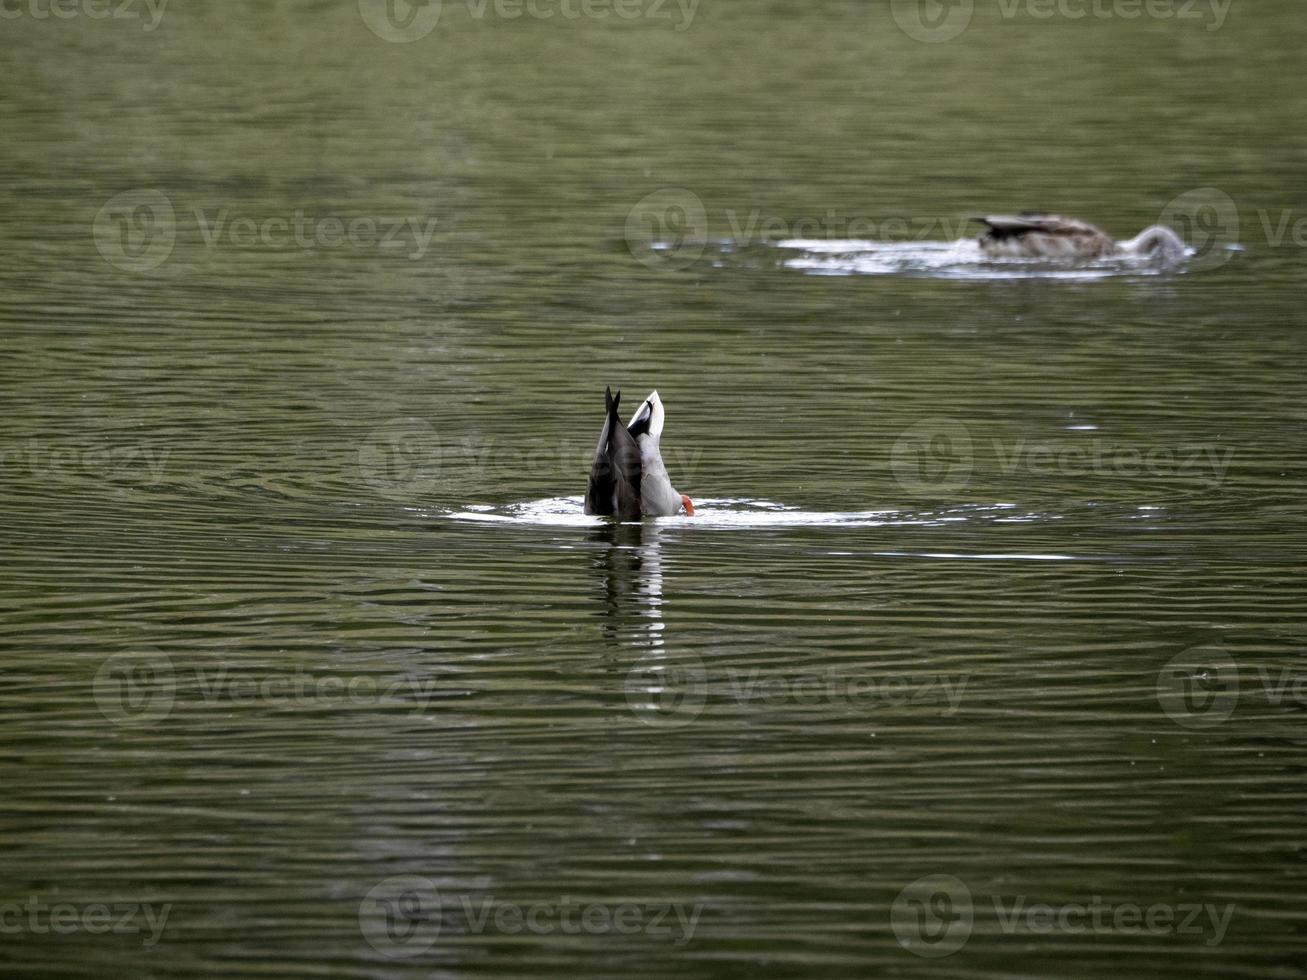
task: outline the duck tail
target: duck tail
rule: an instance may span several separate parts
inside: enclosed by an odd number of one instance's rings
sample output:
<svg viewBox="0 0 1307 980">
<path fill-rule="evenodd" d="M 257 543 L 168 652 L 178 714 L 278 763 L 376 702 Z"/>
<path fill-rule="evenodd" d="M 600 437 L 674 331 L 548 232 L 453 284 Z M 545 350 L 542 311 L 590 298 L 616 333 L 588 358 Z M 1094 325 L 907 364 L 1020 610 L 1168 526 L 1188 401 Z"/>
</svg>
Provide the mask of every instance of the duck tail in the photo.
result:
<svg viewBox="0 0 1307 980">
<path fill-rule="evenodd" d="M 610 387 L 605 387 L 606 417 L 597 445 L 584 503 L 584 512 L 588 514 L 619 516 L 625 518 L 639 518 L 640 456 L 638 446 L 622 425 L 618 414 L 621 392 L 614 395 Z"/>
</svg>

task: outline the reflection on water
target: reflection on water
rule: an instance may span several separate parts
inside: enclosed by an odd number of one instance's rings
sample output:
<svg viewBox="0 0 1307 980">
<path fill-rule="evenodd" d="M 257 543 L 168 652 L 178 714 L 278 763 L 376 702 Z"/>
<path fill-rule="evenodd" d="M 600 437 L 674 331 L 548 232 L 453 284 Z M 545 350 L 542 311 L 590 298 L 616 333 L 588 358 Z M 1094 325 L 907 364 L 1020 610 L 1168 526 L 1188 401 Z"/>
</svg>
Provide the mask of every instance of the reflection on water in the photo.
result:
<svg viewBox="0 0 1307 980">
<path fill-rule="evenodd" d="M 661 527 L 655 523 L 603 521 L 589 535 L 590 540 L 607 545 L 595 560 L 596 567 L 602 571 L 602 599 L 605 612 L 603 635 L 610 645 L 625 652 L 635 648 L 640 655 L 657 654 L 664 645 L 663 594 L 663 571 L 661 559 Z"/>
</svg>

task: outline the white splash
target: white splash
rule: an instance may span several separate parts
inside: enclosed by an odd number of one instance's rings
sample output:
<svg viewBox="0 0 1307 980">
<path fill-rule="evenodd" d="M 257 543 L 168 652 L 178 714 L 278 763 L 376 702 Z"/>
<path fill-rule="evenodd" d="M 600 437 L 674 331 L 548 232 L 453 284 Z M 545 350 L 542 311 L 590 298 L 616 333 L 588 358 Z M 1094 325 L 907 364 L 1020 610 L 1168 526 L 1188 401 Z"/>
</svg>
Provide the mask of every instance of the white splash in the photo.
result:
<svg viewBox="0 0 1307 980">
<path fill-rule="evenodd" d="M 936 241 L 892 242 L 852 239 L 785 239 L 775 243 L 775 248 L 800 253 L 784 260 L 782 266 L 809 274 L 838 276 L 897 274 L 968 280 L 1044 279 L 1055 280 L 1090 281 L 1125 275 L 1159 275 L 1167 270 L 1138 257 L 1117 256 L 1070 267 L 1049 262 L 1010 258 L 992 258 L 983 254 L 975 239 L 961 239 L 952 242 Z"/>
<path fill-rule="evenodd" d="M 979 518 L 990 520 L 1011 520 L 1034 519 L 1012 514 L 1013 504 L 967 505 L 940 511 L 907 512 L 890 509 L 847 511 L 809 511 L 767 500 L 743 498 L 706 498 L 695 501 L 695 516 L 657 517 L 645 523 L 687 531 L 698 529 L 733 530 L 829 526 L 834 527 L 936 526 Z M 470 506 L 447 515 L 451 520 L 525 525 L 597 527 L 612 520 L 584 514 L 582 496 L 568 496 L 542 499 L 487 509 L 484 505 Z"/>
</svg>

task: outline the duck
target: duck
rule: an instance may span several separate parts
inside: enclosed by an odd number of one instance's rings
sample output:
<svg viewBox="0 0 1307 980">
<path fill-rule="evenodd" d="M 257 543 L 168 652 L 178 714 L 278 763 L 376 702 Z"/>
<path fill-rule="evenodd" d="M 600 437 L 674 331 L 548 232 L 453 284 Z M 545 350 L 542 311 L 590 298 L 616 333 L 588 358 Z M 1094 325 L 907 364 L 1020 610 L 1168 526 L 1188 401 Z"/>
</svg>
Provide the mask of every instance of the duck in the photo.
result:
<svg viewBox="0 0 1307 980">
<path fill-rule="evenodd" d="M 658 392 L 654 391 L 640 405 L 627 425 L 623 426 L 618 415 L 621 391 L 614 395 L 609 385 L 605 390 L 606 417 L 598 442 L 584 500 L 584 513 L 588 515 L 613 516 L 628 520 L 682 514 L 693 516 L 695 512 L 692 501 L 673 487 L 660 455 L 660 441 L 665 414 Z"/>
<path fill-rule="evenodd" d="M 1117 242 L 1094 225 L 1074 219 L 1040 213 L 1024 212 L 1015 216 L 994 215 L 972 218 L 988 227 L 977 242 L 987 257 L 1087 261 L 1115 257 L 1136 257 L 1169 265 L 1178 264 L 1186 255 L 1186 244 L 1171 228 L 1154 224 L 1132 239 Z"/>
</svg>

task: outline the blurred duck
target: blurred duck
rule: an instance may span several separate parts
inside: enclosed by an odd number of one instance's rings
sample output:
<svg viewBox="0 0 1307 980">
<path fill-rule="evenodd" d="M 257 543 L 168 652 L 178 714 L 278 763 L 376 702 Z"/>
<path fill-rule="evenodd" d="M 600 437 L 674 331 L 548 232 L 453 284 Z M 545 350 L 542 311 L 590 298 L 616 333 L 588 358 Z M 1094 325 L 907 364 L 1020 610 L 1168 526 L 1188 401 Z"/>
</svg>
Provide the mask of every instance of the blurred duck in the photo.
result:
<svg viewBox="0 0 1307 980">
<path fill-rule="evenodd" d="M 978 241 L 980 248 L 988 257 L 1088 261 L 1103 258 L 1133 256 L 1169 265 L 1178 264 L 1186 255 L 1186 246 L 1175 232 L 1162 225 L 1150 226 L 1133 239 L 1117 242 L 1096 227 L 1077 220 L 1037 213 L 1023 213 L 1016 216 L 986 216 L 973 219 L 988 226 Z"/>
<path fill-rule="evenodd" d="M 584 503 L 584 512 L 591 515 L 614 516 L 626 519 L 675 515 L 682 512 L 692 516 L 695 510 L 689 497 L 678 493 L 673 487 L 660 456 L 659 443 L 664 421 L 664 410 L 656 390 L 638 407 L 627 426 L 623 427 L 617 414 L 621 395 L 620 390 L 615 397 L 610 388 L 606 388 L 606 418 L 597 446 Z"/>
</svg>

